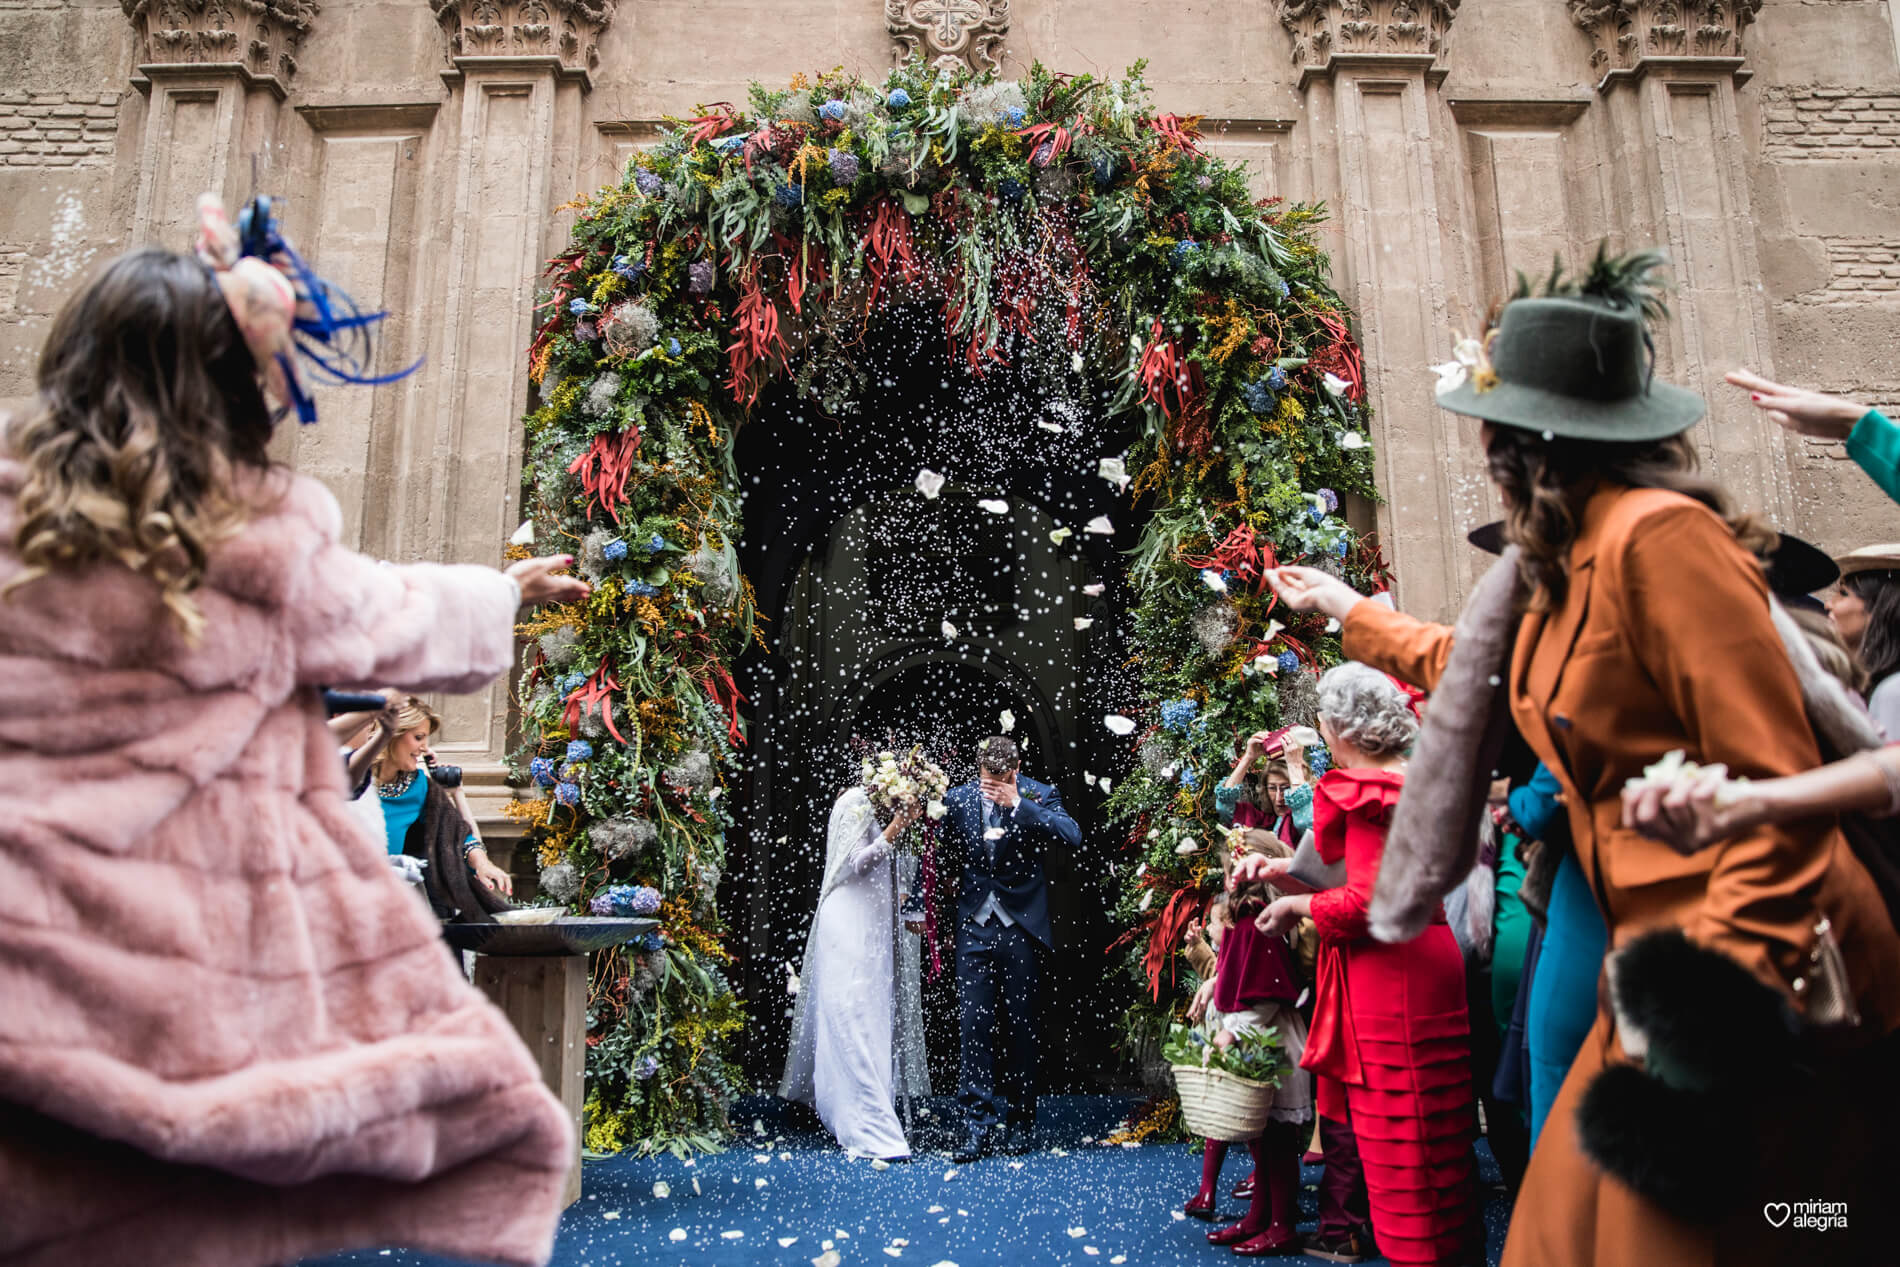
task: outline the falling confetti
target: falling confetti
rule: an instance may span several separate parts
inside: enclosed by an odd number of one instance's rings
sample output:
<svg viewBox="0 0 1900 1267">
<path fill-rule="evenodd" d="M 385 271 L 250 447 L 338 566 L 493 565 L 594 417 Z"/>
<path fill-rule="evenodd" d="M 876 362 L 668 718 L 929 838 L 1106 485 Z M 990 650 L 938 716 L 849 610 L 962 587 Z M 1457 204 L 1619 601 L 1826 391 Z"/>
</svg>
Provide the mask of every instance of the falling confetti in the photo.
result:
<svg viewBox="0 0 1900 1267">
<path fill-rule="evenodd" d="M 601 1217 L 605 1220 L 618 1220 L 620 1217 L 620 1211 L 616 1210 L 612 1210 L 603 1212 Z"/>
<path fill-rule="evenodd" d="M 1093 583 L 1083 587 L 1083 593 L 1088 596 L 1095 597 L 1099 597 L 1105 592 L 1106 586 L 1102 583 Z"/>
<path fill-rule="evenodd" d="M 510 544 L 520 546 L 532 546 L 536 536 L 533 520 L 524 520 L 508 540 Z"/>
<path fill-rule="evenodd" d="M 1007 734 L 1013 731 L 1016 724 L 1016 718 L 1012 711 L 1005 709 L 999 713 L 999 725 L 1002 733 Z"/>
<path fill-rule="evenodd" d="M 1106 515 L 1095 517 L 1089 521 L 1084 530 L 1086 533 L 1098 535 L 1113 535 L 1115 531 L 1113 524 Z"/>
<path fill-rule="evenodd" d="M 1086 1236 L 1087 1232 L 1086 1228 L 1081 1226 L 1067 1228 L 1067 1233 L 1070 1237 L 1079 1239 Z"/>
<path fill-rule="evenodd" d="M 918 492 L 928 499 L 933 500 L 937 499 L 945 482 L 944 476 L 928 469 L 921 469 L 918 474 L 915 483 Z"/>
<path fill-rule="evenodd" d="M 947 620 L 942 622 L 940 630 L 944 638 L 950 640 L 954 640 L 959 637 L 959 632 L 957 626 Z"/>
<path fill-rule="evenodd" d="M 1094 623 L 1093 618 L 1079 617 L 1074 619 L 1074 626 L 1076 630 L 1081 631 L 1089 629 Z"/>
<path fill-rule="evenodd" d="M 977 503 L 979 508 L 989 513 L 997 515 L 1004 515 L 1009 513 L 1009 503 L 1002 499 L 984 499 Z"/>
<path fill-rule="evenodd" d="M 1105 717 L 1105 725 L 1110 732 L 1119 736 L 1125 736 L 1133 733 L 1136 728 L 1136 722 L 1124 716 L 1112 714 Z"/>
<path fill-rule="evenodd" d="M 663 1181 L 654 1183 L 652 1190 L 654 1197 L 658 1199 L 665 1199 L 669 1198 L 671 1194 L 670 1185 Z"/>
<path fill-rule="evenodd" d="M 1051 531 L 1048 536 L 1052 545 L 1061 546 L 1073 536 L 1073 530 L 1067 527 L 1062 527 Z"/>
<path fill-rule="evenodd" d="M 794 1236 L 790 1237 L 783 1237 L 777 1238 L 777 1243 L 780 1248 L 788 1248 L 797 1243 L 800 1238 Z"/>
<path fill-rule="evenodd" d="M 688 1238 L 688 1234 L 684 1228 L 676 1227 L 669 1232 L 669 1239 L 674 1242 L 683 1242 Z"/>
</svg>

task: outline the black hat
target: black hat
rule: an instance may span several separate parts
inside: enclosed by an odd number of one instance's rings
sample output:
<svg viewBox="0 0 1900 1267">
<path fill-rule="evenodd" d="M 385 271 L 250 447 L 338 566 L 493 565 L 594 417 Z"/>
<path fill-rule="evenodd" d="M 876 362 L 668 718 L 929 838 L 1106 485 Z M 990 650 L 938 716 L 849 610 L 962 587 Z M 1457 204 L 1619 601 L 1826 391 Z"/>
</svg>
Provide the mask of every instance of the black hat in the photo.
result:
<svg viewBox="0 0 1900 1267">
<path fill-rule="evenodd" d="M 1491 555 L 1501 555 L 1505 546 L 1503 521 L 1493 521 L 1477 527 L 1467 534 L 1467 541 L 1473 546 Z"/>
<path fill-rule="evenodd" d="M 1824 552 L 1807 541 L 1786 533 L 1780 533 L 1777 545 L 1765 555 L 1769 587 L 1779 597 L 1807 596 L 1833 585 L 1841 577 L 1841 568 Z"/>
</svg>

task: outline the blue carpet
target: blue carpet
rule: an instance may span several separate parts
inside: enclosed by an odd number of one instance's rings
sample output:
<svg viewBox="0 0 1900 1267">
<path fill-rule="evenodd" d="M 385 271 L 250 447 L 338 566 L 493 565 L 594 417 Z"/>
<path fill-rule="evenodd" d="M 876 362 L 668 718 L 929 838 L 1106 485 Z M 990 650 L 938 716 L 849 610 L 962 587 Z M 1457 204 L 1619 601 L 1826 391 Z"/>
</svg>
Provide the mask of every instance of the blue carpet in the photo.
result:
<svg viewBox="0 0 1900 1267">
<path fill-rule="evenodd" d="M 1199 1182 L 1200 1152 L 1183 1145 L 1106 1148 L 1098 1143 L 1135 1104 L 1131 1099 L 1097 1096 L 1043 1097 L 1038 1150 L 1020 1158 L 991 1157 L 959 1169 L 947 1161 L 953 1106 L 942 1101 L 914 1133 L 918 1159 L 877 1171 L 868 1161 L 851 1161 L 823 1134 L 815 1117 L 763 1096 L 742 1101 L 733 1119 L 749 1133 L 724 1154 L 694 1160 L 609 1158 L 585 1163 L 583 1196 L 562 1218 L 553 1262 L 558 1267 L 609 1267 L 654 1264 L 780 1264 L 803 1267 L 833 1247 L 844 1264 L 980 1267 L 1015 1264 L 1150 1267 L 1231 1262 L 1234 1256 L 1204 1243 L 1208 1224 L 1175 1216 Z M 460 1262 L 391 1248 L 306 1260 L 302 1267 L 460 1267 Z M 1486 1208 L 1490 1263 L 1497 1263 L 1508 1212 L 1500 1194 Z M 1309 1232 L 1315 1212 L 1317 1168 L 1307 1168 L 1302 1202 Z M 1230 1189 L 1247 1171 L 1243 1149 L 1229 1156 L 1223 1187 Z M 1481 1175 L 1495 1195 L 1498 1173 L 1487 1149 L 1480 1145 Z M 1238 1217 L 1243 1204 L 1226 1198 L 1221 1215 Z M 1287 1257 L 1267 1261 L 1316 1264 L 1315 1258 Z"/>
</svg>

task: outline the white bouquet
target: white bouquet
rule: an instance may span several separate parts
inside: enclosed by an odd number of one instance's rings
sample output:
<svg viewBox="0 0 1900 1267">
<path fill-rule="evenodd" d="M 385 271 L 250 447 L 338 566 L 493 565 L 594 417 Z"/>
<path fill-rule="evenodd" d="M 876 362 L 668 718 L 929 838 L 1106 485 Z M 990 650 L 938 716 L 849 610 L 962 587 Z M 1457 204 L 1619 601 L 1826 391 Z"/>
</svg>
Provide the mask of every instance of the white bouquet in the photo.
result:
<svg viewBox="0 0 1900 1267">
<path fill-rule="evenodd" d="M 899 806 L 907 802 L 922 803 L 930 820 L 941 819 L 947 811 L 943 800 L 949 788 L 948 775 L 917 745 L 901 756 L 890 749 L 864 759 L 861 765 L 862 784 L 873 806 L 883 819 L 893 815 Z"/>
<path fill-rule="evenodd" d="M 1743 796 L 1747 782 L 1746 778 L 1730 778 L 1725 764 L 1716 763 L 1705 766 L 1687 759 L 1685 750 L 1677 749 L 1668 753 L 1660 760 L 1645 768 L 1641 776 L 1626 779 L 1626 788 L 1633 791 L 1659 785 L 1672 792 L 1681 788 L 1704 788 L 1713 786 L 1715 790 L 1714 806 L 1719 810 L 1733 807 Z"/>
</svg>

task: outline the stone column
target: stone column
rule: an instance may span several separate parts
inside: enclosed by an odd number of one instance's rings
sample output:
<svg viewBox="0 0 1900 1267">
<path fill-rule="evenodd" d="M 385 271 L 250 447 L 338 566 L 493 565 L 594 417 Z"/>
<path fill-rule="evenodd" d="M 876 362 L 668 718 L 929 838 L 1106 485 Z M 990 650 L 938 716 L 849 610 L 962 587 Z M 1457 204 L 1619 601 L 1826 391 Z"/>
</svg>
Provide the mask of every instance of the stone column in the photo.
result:
<svg viewBox="0 0 1900 1267">
<path fill-rule="evenodd" d="M 1463 579 L 1459 556 L 1469 548 L 1445 527 L 1460 520 L 1450 502 L 1454 483 L 1445 473 L 1481 470 L 1474 440 L 1435 407 L 1430 364 L 1444 359 L 1451 343 L 1435 155 L 1445 115 L 1439 98 L 1444 42 L 1459 0 L 1278 0 L 1282 24 L 1292 33 L 1314 170 L 1311 192 L 1335 211 L 1330 243 L 1341 294 L 1356 312 L 1366 356 L 1379 486 L 1386 503 L 1378 512 L 1381 540 L 1404 592 L 1442 604 L 1441 616 L 1454 610 Z"/>
<path fill-rule="evenodd" d="M 405 481 L 399 539 L 388 544 L 391 556 L 493 564 L 519 520 L 522 425 L 530 390 L 525 354 L 532 335 L 534 290 L 545 260 L 562 246 L 555 207 L 570 198 L 581 152 L 581 97 L 590 90 L 599 34 L 611 19 L 610 5 L 593 0 L 431 0 L 444 34 L 450 99 L 440 115 L 452 138 L 452 166 L 438 203 L 431 341 L 414 397 L 418 403 L 403 460 L 408 470 L 429 476 Z M 447 759 L 464 765 L 473 807 L 483 816 L 508 794 L 500 778 L 507 745 L 510 684 L 503 680 L 480 695 L 443 700 Z"/>
<path fill-rule="evenodd" d="M 185 250 L 193 236 L 196 197 L 207 190 L 219 192 L 232 207 L 252 192 L 253 181 L 265 182 L 278 111 L 296 68 L 295 53 L 311 27 L 318 6 L 310 0 L 120 0 L 133 26 L 137 63 L 131 83 L 149 98 L 141 140 L 132 239 Z"/>
<path fill-rule="evenodd" d="M 1658 374 L 1706 395 L 1709 419 L 1692 432 L 1708 472 L 1728 488 L 1742 507 L 1763 512 L 1775 523 L 1791 524 L 1794 505 L 1785 437 L 1739 392 L 1722 383 L 1722 374 L 1740 364 L 1771 374 L 1772 331 L 1761 287 L 1745 145 L 1737 114 L 1736 87 L 1748 78 L 1742 47 L 1743 34 L 1761 8 L 1762 0 L 1565 0 L 1575 21 L 1594 41 L 1591 63 L 1605 110 L 1598 112 L 1605 205 L 1611 209 L 1613 246 L 1659 245 L 1670 253 L 1673 319 L 1658 340 Z"/>
</svg>

